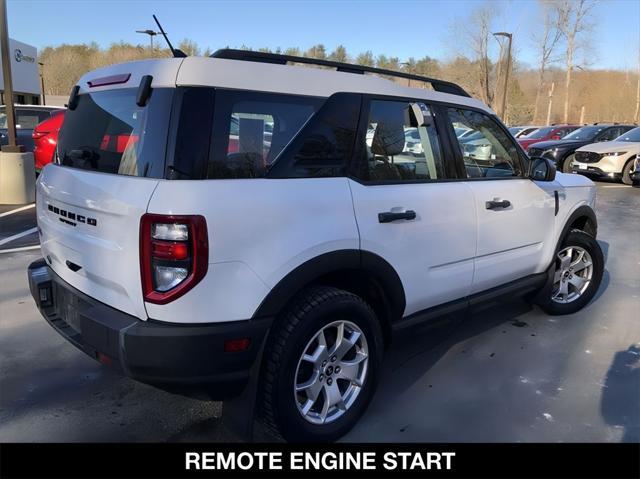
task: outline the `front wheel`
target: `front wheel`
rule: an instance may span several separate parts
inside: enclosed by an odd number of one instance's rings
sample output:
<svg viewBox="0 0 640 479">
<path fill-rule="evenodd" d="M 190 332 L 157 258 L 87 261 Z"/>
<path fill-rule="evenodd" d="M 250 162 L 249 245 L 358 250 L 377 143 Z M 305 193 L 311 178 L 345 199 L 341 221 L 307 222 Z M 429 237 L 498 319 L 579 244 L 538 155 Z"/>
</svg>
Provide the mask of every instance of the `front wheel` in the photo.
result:
<svg viewBox="0 0 640 479">
<path fill-rule="evenodd" d="M 334 441 L 350 430 L 356 423 L 367 407 L 374 393 L 383 349 L 381 328 L 374 312 L 359 296 L 331 287 L 316 287 L 303 292 L 292 304 L 274 327 L 265 354 L 265 368 L 263 372 L 261 394 L 263 408 L 262 415 L 267 426 L 275 429 L 286 441 Z"/>
<path fill-rule="evenodd" d="M 634 181 L 631 178 L 631 174 L 634 168 L 634 160 L 630 158 L 624 166 L 622 173 L 622 183 L 626 185 L 634 185 Z"/>
<path fill-rule="evenodd" d="M 572 173 L 573 169 L 572 168 L 573 163 L 575 159 L 575 154 L 570 154 L 572 155 L 567 156 L 562 164 L 562 172 L 565 173 Z"/>
<path fill-rule="evenodd" d="M 595 238 L 582 231 L 574 230 L 570 232 L 556 255 L 553 280 L 538 295 L 536 301 L 543 310 L 549 314 L 556 315 L 571 314 L 580 310 L 592 299 L 600 284 L 604 268 L 604 259 L 602 251 Z"/>
</svg>

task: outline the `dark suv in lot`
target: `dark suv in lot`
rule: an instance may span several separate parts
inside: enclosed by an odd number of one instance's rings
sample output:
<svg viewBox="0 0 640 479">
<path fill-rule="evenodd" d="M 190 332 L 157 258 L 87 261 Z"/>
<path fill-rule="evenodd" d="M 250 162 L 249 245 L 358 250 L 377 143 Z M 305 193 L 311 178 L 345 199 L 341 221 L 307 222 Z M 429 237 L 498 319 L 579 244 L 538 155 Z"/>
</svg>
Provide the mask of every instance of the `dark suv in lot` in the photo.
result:
<svg viewBox="0 0 640 479">
<path fill-rule="evenodd" d="M 575 150 L 588 144 L 612 140 L 632 129 L 636 127 L 633 125 L 603 124 L 594 124 L 592 125 L 586 125 L 572 132 L 560 140 L 545 141 L 537 143 L 527 149 L 528 157 L 544 157 L 552 160 L 556 163 L 558 170 L 567 173 L 572 172 L 572 164 L 574 160 Z"/>
</svg>

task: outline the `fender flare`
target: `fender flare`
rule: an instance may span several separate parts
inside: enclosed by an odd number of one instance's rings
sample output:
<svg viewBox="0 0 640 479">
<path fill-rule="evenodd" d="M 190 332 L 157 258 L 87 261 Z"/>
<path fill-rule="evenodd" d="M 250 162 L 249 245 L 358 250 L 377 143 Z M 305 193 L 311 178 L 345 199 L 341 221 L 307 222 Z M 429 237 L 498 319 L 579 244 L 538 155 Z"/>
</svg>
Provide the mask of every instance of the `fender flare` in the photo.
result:
<svg viewBox="0 0 640 479">
<path fill-rule="evenodd" d="M 390 306 L 393 317 L 401 317 L 404 311 L 406 303 L 405 293 L 400 277 L 392 266 L 381 257 L 371 252 L 354 249 L 345 249 L 322 254 L 303 263 L 291 271 L 274 286 L 254 313 L 253 318 L 276 316 L 299 291 L 319 278 L 331 273 L 347 270 L 357 270 L 362 271 L 372 276 L 382 289 Z"/>
<path fill-rule="evenodd" d="M 586 205 L 581 205 L 572 212 L 569 216 L 567 220 L 559 237 L 557 246 L 555 251 L 558 251 L 562 243 L 570 231 L 572 224 L 578 219 L 582 217 L 586 217 L 593 223 L 594 227 L 594 239 L 597 235 L 597 227 L 598 227 L 596 215 L 594 211 L 590 206 Z"/>
</svg>

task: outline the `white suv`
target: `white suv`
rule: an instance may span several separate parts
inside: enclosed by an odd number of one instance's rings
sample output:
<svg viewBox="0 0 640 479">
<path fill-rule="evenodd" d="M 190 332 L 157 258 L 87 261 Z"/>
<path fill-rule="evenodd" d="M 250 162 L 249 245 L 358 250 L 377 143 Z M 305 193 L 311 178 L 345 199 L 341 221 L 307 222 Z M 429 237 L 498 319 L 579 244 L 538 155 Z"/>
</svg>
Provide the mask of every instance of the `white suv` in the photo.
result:
<svg viewBox="0 0 640 479">
<path fill-rule="evenodd" d="M 627 132 L 612 141 L 589 144 L 576 150 L 575 157 L 572 166 L 574 172 L 597 178 L 613 178 L 621 180 L 624 184 L 631 185 L 633 181 L 631 177 L 636 156 L 640 153 L 640 126 Z"/>
<path fill-rule="evenodd" d="M 73 89 L 58 145 L 56 163 L 45 167 L 37 182 L 37 213 L 43 259 L 28 267 L 32 294 L 45 319 L 61 334 L 92 357 L 137 380 L 178 391 L 206 390 L 212 399 L 238 395 L 252 377 L 257 385 L 259 414 L 287 440 L 334 440 L 349 430 L 363 413 L 374 392 L 384 352 L 394 331 L 428 321 L 441 313 L 470 308 L 503 295 L 527 294 L 549 314 L 574 313 L 587 304 L 596 292 L 603 272 L 603 255 L 596 241 L 595 192 L 593 183 L 583 176 L 558 174 L 546 158 L 529 160 L 491 110 L 451 83 L 405 75 L 431 83 L 431 88 L 409 88 L 370 73 L 401 74 L 352 65 L 225 49 L 208 58 L 173 58 L 114 65 L 86 74 Z M 479 132 L 492 149 L 482 160 L 464 153 L 453 127 Z M 406 132 L 416 130 L 422 147 L 407 151 Z M 324 69 L 286 64 L 320 63 Z"/>
</svg>

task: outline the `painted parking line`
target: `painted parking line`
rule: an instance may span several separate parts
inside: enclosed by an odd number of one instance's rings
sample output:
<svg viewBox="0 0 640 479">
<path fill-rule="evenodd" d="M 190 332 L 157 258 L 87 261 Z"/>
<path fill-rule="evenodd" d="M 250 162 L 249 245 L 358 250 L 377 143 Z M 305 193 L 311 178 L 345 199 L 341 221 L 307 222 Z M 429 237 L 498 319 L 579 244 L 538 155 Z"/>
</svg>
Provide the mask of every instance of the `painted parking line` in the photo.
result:
<svg viewBox="0 0 640 479">
<path fill-rule="evenodd" d="M 14 248 L 4 249 L 0 249 L 0 254 L 6 253 L 10 253 L 26 251 L 38 249 L 40 248 L 40 245 L 32 245 L 34 246 L 29 246 Z"/>
<path fill-rule="evenodd" d="M 34 207 L 35 207 L 35 203 L 33 203 L 16 209 L 5 212 L 0 214 L 0 217 L 8 216 L 9 215 L 30 209 Z"/>
<path fill-rule="evenodd" d="M 37 232 L 38 228 L 34 227 L 27 230 L 9 237 L 0 240 L 0 246 L 1 246 L 15 240 L 20 238 L 31 234 Z"/>
</svg>

